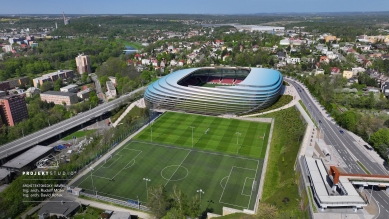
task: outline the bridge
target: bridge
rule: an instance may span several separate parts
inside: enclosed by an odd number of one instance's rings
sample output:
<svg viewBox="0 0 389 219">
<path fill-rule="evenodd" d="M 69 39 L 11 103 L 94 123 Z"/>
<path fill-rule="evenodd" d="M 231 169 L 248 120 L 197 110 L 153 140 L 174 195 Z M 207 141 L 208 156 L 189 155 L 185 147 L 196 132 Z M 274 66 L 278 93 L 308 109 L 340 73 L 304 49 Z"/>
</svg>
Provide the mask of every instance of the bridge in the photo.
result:
<svg viewBox="0 0 389 219">
<path fill-rule="evenodd" d="M 29 148 L 55 136 L 59 135 L 64 132 L 68 130 L 81 125 L 91 120 L 101 116 L 106 113 L 116 108 L 130 99 L 131 95 L 136 93 L 145 89 L 147 87 L 142 87 L 109 102 L 100 105 L 88 111 L 79 114 L 68 119 L 55 124 L 21 138 L 0 146 L 0 164 L 4 162 L 4 158 Z"/>
</svg>

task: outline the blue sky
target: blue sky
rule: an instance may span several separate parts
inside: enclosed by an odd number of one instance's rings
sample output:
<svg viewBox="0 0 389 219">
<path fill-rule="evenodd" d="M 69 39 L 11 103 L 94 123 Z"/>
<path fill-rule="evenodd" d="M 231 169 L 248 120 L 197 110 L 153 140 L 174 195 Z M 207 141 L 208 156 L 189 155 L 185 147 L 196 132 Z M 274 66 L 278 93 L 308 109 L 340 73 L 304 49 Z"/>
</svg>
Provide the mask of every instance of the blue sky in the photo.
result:
<svg viewBox="0 0 389 219">
<path fill-rule="evenodd" d="M 20 0 L 16 1 L 6 0 L 1 0 L 0 7 L 0 14 L 59 14 L 65 11 L 65 14 L 158 14 L 169 13 L 192 14 L 232 14 L 290 12 L 353 12 L 358 11 L 362 12 L 375 11 L 389 11 L 389 0 L 376 0 L 372 1 L 360 0 L 190 0 L 114 0 Z"/>
</svg>

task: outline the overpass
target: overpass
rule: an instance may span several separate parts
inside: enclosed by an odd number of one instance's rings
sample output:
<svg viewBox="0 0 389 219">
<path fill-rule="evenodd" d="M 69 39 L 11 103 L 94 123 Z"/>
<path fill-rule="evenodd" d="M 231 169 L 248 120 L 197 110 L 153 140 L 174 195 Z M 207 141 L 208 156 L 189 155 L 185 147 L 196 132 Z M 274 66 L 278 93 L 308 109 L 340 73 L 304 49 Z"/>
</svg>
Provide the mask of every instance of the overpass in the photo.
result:
<svg viewBox="0 0 389 219">
<path fill-rule="evenodd" d="M 59 135 L 64 132 L 68 130 L 83 124 L 108 112 L 118 107 L 122 103 L 129 100 L 131 95 L 136 93 L 145 89 L 147 87 L 141 87 L 129 93 L 109 102 L 101 104 L 94 108 L 88 111 L 79 114 L 68 119 L 55 124 L 21 138 L 0 146 L 0 164 L 4 162 L 4 158 L 29 148 L 55 136 Z"/>
</svg>

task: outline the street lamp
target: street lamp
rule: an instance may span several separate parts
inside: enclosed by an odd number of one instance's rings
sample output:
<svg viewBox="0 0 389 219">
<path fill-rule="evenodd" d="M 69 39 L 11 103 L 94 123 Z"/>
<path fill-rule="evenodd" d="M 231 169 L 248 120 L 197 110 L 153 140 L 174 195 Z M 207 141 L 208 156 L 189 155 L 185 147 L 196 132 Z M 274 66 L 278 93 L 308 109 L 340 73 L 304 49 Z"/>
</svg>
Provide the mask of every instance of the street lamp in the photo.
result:
<svg viewBox="0 0 389 219">
<path fill-rule="evenodd" d="M 138 207 L 138 211 L 140 209 L 140 205 L 139 198 L 137 195 Z"/>
<path fill-rule="evenodd" d="M 193 129 L 196 127 L 191 126 L 190 127 L 192 130 L 192 149 L 193 147 Z"/>
<path fill-rule="evenodd" d="M 92 177 L 93 172 L 91 171 L 95 170 L 91 167 L 89 167 L 91 174 L 92 185 L 92 189 L 96 196 L 97 196 L 96 188 L 94 186 L 93 175 Z"/>
<path fill-rule="evenodd" d="M 146 181 L 146 186 L 147 200 L 148 198 L 148 189 L 147 182 L 150 182 L 151 180 L 147 178 L 143 178 L 144 181 Z"/>
<path fill-rule="evenodd" d="M 238 145 L 238 139 L 241 134 L 240 132 L 236 132 L 235 134 L 237 135 L 237 152 L 235 153 L 238 153 L 239 146 Z"/>
<path fill-rule="evenodd" d="M 197 190 L 198 193 L 200 193 L 200 207 L 201 205 L 201 194 L 204 194 L 204 191 L 201 189 Z"/>
<path fill-rule="evenodd" d="M 372 189 L 369 200 L 369 205 L 371 202 L 372 194 L 374 189 L 374 185 L 372 185 Z"/>
<path fill-rule="evenodd" d="M 150 141 L 152 142 L 152 126 L 153 122 L 150 122 L 150 125 L 151 137 Z"/>
</svg>

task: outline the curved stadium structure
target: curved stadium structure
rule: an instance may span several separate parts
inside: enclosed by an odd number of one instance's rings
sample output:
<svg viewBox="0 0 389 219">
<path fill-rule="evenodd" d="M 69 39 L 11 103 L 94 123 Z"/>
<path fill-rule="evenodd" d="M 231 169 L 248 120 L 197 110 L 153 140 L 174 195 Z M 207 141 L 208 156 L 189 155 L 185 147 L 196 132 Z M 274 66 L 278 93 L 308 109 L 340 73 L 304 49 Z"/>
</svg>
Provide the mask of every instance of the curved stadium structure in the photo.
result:
<svg viewBox="0 0 389 219">
<path fill-rule="evenodd" d="M 147 102 L 153 104 L 153 108 L 165 109 L 215 115 L 224 114 L 235 114 L 246 113 L 267 107 L 273 104 L 278 98 L 281 91 L 283 78 L 280 72 L 271 69 L 257 68 L 235 68 L 227 67 L 223 68 L 206 67 L 202 68 L 194 68 L 179 70 L 163 77 L 151 84 L 147 89 L 144 96 Z"/>
</svg>

